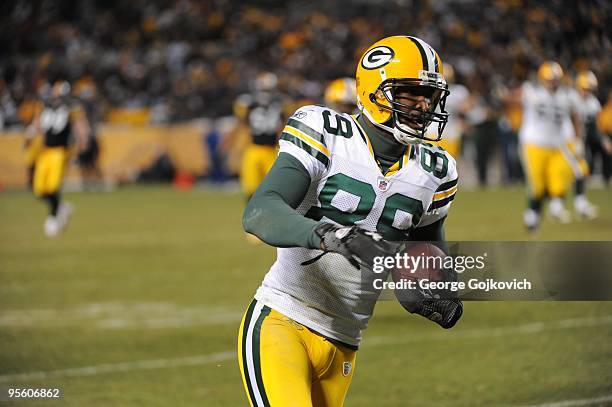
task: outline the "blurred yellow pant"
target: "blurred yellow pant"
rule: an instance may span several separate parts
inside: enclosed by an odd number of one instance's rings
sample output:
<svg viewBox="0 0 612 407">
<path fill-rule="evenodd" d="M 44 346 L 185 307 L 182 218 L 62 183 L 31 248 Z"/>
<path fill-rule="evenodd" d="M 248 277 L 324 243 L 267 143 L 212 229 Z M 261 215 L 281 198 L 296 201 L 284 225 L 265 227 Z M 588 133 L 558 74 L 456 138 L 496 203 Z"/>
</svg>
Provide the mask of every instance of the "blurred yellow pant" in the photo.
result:
<svg viewBox="0 0 612 407">
<path fill-rule="evenodd" d="M 242 160 L 240 175 L 240 179 L 243 192 L 248 196 L 253 194 L 272 166 L 277 156 L 277 148 L 274 146 L 250 144 L 245 150 Z"/>
<path fill-rule="evenodd" d="M 38 136 L 33 139 L 30 143 L 26 150 L 26 162 L 28 166 L 34 165 L 37 159 L 40 154 L 44 149 L 43 138 L 42 136 Z"/>
<path fill-rule="evenodd" d="M 526 144 L 522 146 L 522 160 L 532 197 L 536 199 L 541 199 L 546 193 L 551 197 L 561 197 L 566 191 L 572 180 L 572 169 L 568 160 L 567 151 L 567 147 L 552 148 Z"/>
<path fill-rule="evenodd" d="M 33 190 L 35 195 L 39 196 L 56 193 L 60 190 L 68 155 L 65 147 L 45 147 L 39 154 L 36 160 L 33 181 Z"/>
<path fill-rule="evenodd" d="M 238 337 L 238 357 L 242 379 L 251 406 L 298 407 L 342 406 L 353 375 L 356 351 L 340 345 L 335 344 L 282 314 L 254 300 L 247 310 L 241 324 Z"/>
<path fill-rule="evenodd" d="M 573 142 L 569 142 L 566 146 L 562 147 L 562 151 L 572 170 L 573 174 L 576 179 L 581 179 L 587 177 L 590 173 L 588 165 L 583 153 L 579 153 L 577 146 L 578 141 Z"/>
</svg>

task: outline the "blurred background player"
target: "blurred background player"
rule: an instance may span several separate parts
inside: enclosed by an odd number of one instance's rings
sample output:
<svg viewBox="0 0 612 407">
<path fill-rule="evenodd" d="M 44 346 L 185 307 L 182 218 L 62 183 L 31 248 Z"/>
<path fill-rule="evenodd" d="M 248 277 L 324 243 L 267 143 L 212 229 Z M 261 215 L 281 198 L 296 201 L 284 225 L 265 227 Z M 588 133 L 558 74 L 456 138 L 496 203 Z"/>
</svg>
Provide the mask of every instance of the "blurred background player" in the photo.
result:
<svg viewBox="0 0 612 407">
<path fill-rule="evenodd" d="M 524 214 L 524 223 L 528 230 L 535 230 L 540 222 L 543 201 L 547 195 L 550 199 L 549 211 L 552 217 L 564 223 L 570 222 L 570 215 L 565 207 L 563 199 L 573 173 L 565 151 L 568 133 L 581 134 L 581 129 L 570 89 L 560 86 L 564 71 L 557 62 L 547 61 L 540 66 L 537 73 L 538 79 L 537 83 L 525 82 L 519 93 L 523 106 L 523 120 L 519 136 L 521 145 L 523 164 L 529 187 L 528 207 Z"/>
<path fill-rule="evenodd" d="M 80 103 L 85 114 L 89 127 L 84 144 L 83 149 L 78 152 L 77 161 L 80 169 L 82 180 L 82 185 L 85 190 L 92 189 L 99 189 L 103 187 L 103 177 L 98 163 L 99 153 L 99 146 L 97 138 L 96 124 L 97 124 L 101 115 L 99 110 L 100 105 L 97 101 L 97 87 L 91 75 L 86 75 L 74 84 L 74 94 Z"/>
<path fill-rule="evenodd" d="M 444 70 L 450 93 L 446 102 L 446 111 L 450 114 L 444 132 L 444 138 L 436 143 L 442 147 L 452 156 L 457 160 L 461 152 L 461 140 L 466 128 L 465 116 L 471 104 L 470 93 L 466 87 L 460 84 L 455 82 L 455 75 L 453 66 L 445 63 Z M 430 127 L 429 131 L 433 136 L 434 129 Z"/>
<path fill-rule="evenodd" d="M 609 91 L 607 97 L 607 101 L 597 118 L 597 127 L 601 134 L 601 141 L 604 152 L 601 156 L 602 166 L 602 173 L 604 184 L 608 186 L 610 177 L 612 174 L 612 102 L 612 91 Z M 594 161 L 592 165 L 596 164 Z"/>
<path fill-rule="evenodd" d="M 330 107 L 338 112 L 350 114 L 357 113 L 357 107 L 356 102 L 357 98 L 356 89 L 356 81 L 352 78 L 339 78 L 330 82 L 325 89 L 324 97 L 325 105 Z"/>
<path fill-rule="evenodd" d="M 250 142 L 246 148 L 243 155 L 240 173 L 240 180 L 243 191 L 248 201 L 259 185 L 271 167 L 277 155 L 278 135 L 283 123 L 282 111 L 283 107 L 282 99 L 277 89 L 277 77 L 273 73 L 265 72 L 258 75 L 253 86 L 254 90 L 253 94 L 240 95 L 235 104 L 234 110 L 238 117 L 247 125 L 250 138 Z"/>
<path fill-rule="evenodd" d="M 36 162 L 40 154 L 44 148 L 44 141 L 41 135 L 38 134 L 31 137 L 25 139 L 24 149 L 26 158 L 25 159 L 27 167 L 28 177 L 28 187 L 33 190 L 33 185 L 35 169 Z"/>
<path fill-rule="evenodd" d="M 495 89 L 496 97 L 501 104 L 501 114 L 498 121 L 499 125 L 500 152 L 504 170 L 503 177 L 504 183 L 515 183 L 524 181 L 523 171 L 520 160 L 518 140 L 518 136 L 522 121 L 523 108 L 519 97 L 513 97 L 509 95 L 519 92 L 521 83 L 515 80 L 510 80 L 508 87 L 504 84 L 500 85 Z"/>
<path fill-rule="evenodd" d="M 575 108 L 580 120 L 582 137 L 580 138 L 572 131 L 570 123 L 565 122 L 568 127 L 568 142 L 566 150 L 574 175 L 574 208 L 577 215 L 584 218 L 592 219 L 597 216 L 597 208 L 586 198 L 586 181 L 592 167 L 585 159 L 586 147 L 589 151 L 589 156 L 594 151 L 603 151 L 601 138 L 597 129 L 596 122 L 597 116 L 601 110 L 601 105 L 593 93 L 597 87 L 597 79 L 591 71 L 582 71 L 577 76 L 575 82 L 576 94 Z"/>
<path fill-rule="evenodd" d="M 41 133 L 36 133 L 33 128 L 28 128 L 29 132 L 24 139 L 23 149 L 25 154 L 25 161 L 27 168 L 28 186 L 30 190 L 33 190 L 33 185 L 35 166 L 38 158 L 44 147 L 44 137 Z M 35 117 L 42 111 L 44 106 L 43 102 L 44 98 L 48 99 L 51 91 L 51 85 L 45 81 L 40 86 L 37 90 L 38 97 L 34 97 L 26 103 L 23 104 L 22 111 L 22 119 L 24 123 L 33 123 Z"/>
<path fill-rule="evenodd" d="M 33 139 L 38 133 L 43 133 L 43 148 L 37 155 L 33 178 L 33 191 L 36 196 L 46 201 L 49 207 L 49 214 L 44 223 L 44 231 L 46 236 L 51 237 L 57 236 L 67 224 L 73 210 L 72 205 L 67 202 L 62 202 L 60 193 L 65 167 L 69 158 L 69 147 L 75 142 L 78 151 L 82 151 L 85 146 L 90 129 L 90 127 L 82 107 L 69 98 L 71 89 L 69 82 L 58 80 L 52 85 L 50 98 L 43 98 L 40 112 L 35 116 L 31 125 L 28 130 L 29 140 Z"/>
</svg>

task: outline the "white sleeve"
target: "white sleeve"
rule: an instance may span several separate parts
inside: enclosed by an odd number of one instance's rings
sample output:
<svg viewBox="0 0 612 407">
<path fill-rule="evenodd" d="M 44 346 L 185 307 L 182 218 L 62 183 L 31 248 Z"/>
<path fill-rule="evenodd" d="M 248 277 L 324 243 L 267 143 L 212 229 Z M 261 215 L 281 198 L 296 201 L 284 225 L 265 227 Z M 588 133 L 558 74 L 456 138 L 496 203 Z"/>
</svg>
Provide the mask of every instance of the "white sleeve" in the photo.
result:
<svg viewBox="0 0 612 407">
<path fill-rule="evenodd" d="M 598 113 L 601 112 L 602 108 L 601 104 L 598 99 L 594 96 L 592 97 L 593 111 L 594 115 L 600 114 Z"/>
<path fill-rule="evenodd" d="M 448 154 L 446 155 L 449 159 L 447 176 L 441 182 L 434 193 L 432 200 L 422 217 L 417 227 L 422 227 L 427 226 L 447 216 L 452 202 L 454 199 L 457 191 L 458 183 L 458 174 L 455 160 Z"/>
<path fill-rule="evenodd" d="M 299 160 L 309 173 L 312 179 L 319 179 L 329 166 L 331 154 L 328 150 L 321 123 L 316 113 L 315 106 L 304 106 L 296 111 L 289 119 L 282 132 L 279 143 L 280 147 L 279 151 L 290 154 Z"/>
<path fill-rule="evenodd" d="M 323 164 L 309 153 L 292 141 L 288 141 L 282 138 L 279 142 L 279 153 L 285 153 L 289 154 L 300 161 L 300 162 L 308 172 L 312 179 L 319 179 L 325 170 L 326 168 Z"/>
<path fill-rule="evenodd" d="M 580 116 L 580 111 L 581 113 L 583 103 L 578 92 L 574 90 L 570 90 L 569 93 L 570 106 L 570 110 L 572 111 Z"/>
<path fill-rule="evenodd" d="M 530 82 L 524 82 L 522 86 L 521 87 L 521 97 L 523 105 L 524 106 L 531 105 L 535 103 L 536 99 L 536 94 L 535 90 L 533 86 Z"/>
</svg>

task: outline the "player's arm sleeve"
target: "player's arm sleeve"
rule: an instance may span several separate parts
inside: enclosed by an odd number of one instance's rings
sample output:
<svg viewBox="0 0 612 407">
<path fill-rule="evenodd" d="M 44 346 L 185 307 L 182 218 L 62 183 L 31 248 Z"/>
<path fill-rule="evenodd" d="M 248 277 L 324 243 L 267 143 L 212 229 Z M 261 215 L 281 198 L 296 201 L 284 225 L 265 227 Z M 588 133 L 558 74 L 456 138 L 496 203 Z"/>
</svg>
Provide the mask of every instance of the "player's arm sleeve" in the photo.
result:
<svg viewBox="0 0 612 407">
<path fill-rule="evenodd" d="M 537 98 L 534 87 L 531 82 L 524 82 L 521 87 L 519 92 L 520 94 L 520 99 L 522 104 L 524 108 L 535 103 Z"/>
<path fill-rule="evenodd" d="M 570 102 L 570 116 L 571 124 L 573 128 L 575 137 L 579 139 L 583 139 L 585 135 L 583 123 L 579 113 L 582 102 L 579 95 L 577 91 L 572 90 L 569 94 Z"/>
<path fill-rule="evenodd" d="M 434 192 L 432 199 L 425 211 L 417 227 L 415 230 L 431 225 L 445 218 L 448 214 L 451 204 L 455 198 L 458 186 L 458 175 L 455 160 L 449 155 L 447 155 L 448 161 L 448 170 L 447 175 L 441 184 L 439 184 Z"/>
<path fill-rule="evenodd" d="M 410 234 L 410 241 L 424 241 L 431 242 L 439 248 L 445 253 L 449 253 L 449 249 L 445 241 L 444 223 L 446 219 L 446 215 L 444 217 L 426 226 L 414 229 Z"/>
<path fill-rule="evenodd" d="M 416 228 L 410 233 L 410 241 L 445 241 L 444 224 L 446 216 L 428 225 L 422 227 Z"/>
<path fill-rule="evenodd" d="M 310 187 L 311 181 L 311 175 L 300 159 L 282 150 L 273 166 L 252 197 L 245 210 L 242 221 L 245 231 L 255 235 L 266 243 L 276 247 L 303 247 L 314 249 L 320 249 L 320 239 L 314 232 L 317 222 L 302 215 L 295 210 L 302 201 Z"/>
</svg>

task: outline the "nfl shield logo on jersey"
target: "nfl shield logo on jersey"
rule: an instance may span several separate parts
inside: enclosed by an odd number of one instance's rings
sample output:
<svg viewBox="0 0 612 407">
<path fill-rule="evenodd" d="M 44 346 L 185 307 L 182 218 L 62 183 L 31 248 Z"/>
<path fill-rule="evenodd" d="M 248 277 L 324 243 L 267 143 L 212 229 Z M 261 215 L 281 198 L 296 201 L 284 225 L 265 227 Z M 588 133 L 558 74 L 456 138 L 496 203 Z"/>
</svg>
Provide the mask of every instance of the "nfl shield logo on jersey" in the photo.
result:
<svg viewBox="0 0 612 407">
<path fill-rule="evenodd" d="M 390 185 L 390 181 L 388 179 L 381 177 L 379 177 L 378 180 L 378 187 L 381 191 L 386 192 Z"/>
<path fill-rule="evenodd" d="M 307 114 L 307 112 L 302 111 L 298 111 L 294 113 L 292 117 L 294 117 L 298 119 L 300 119 L 304 118 Z"/>
<path fill-rule="evenodd" d="M 343 364 L 343 374 L 345 377 L 349 375 L 350 371 L 351 371 L 352 365 L 350 362 L 346 362 L 346 360 Z"/>
</svg>

